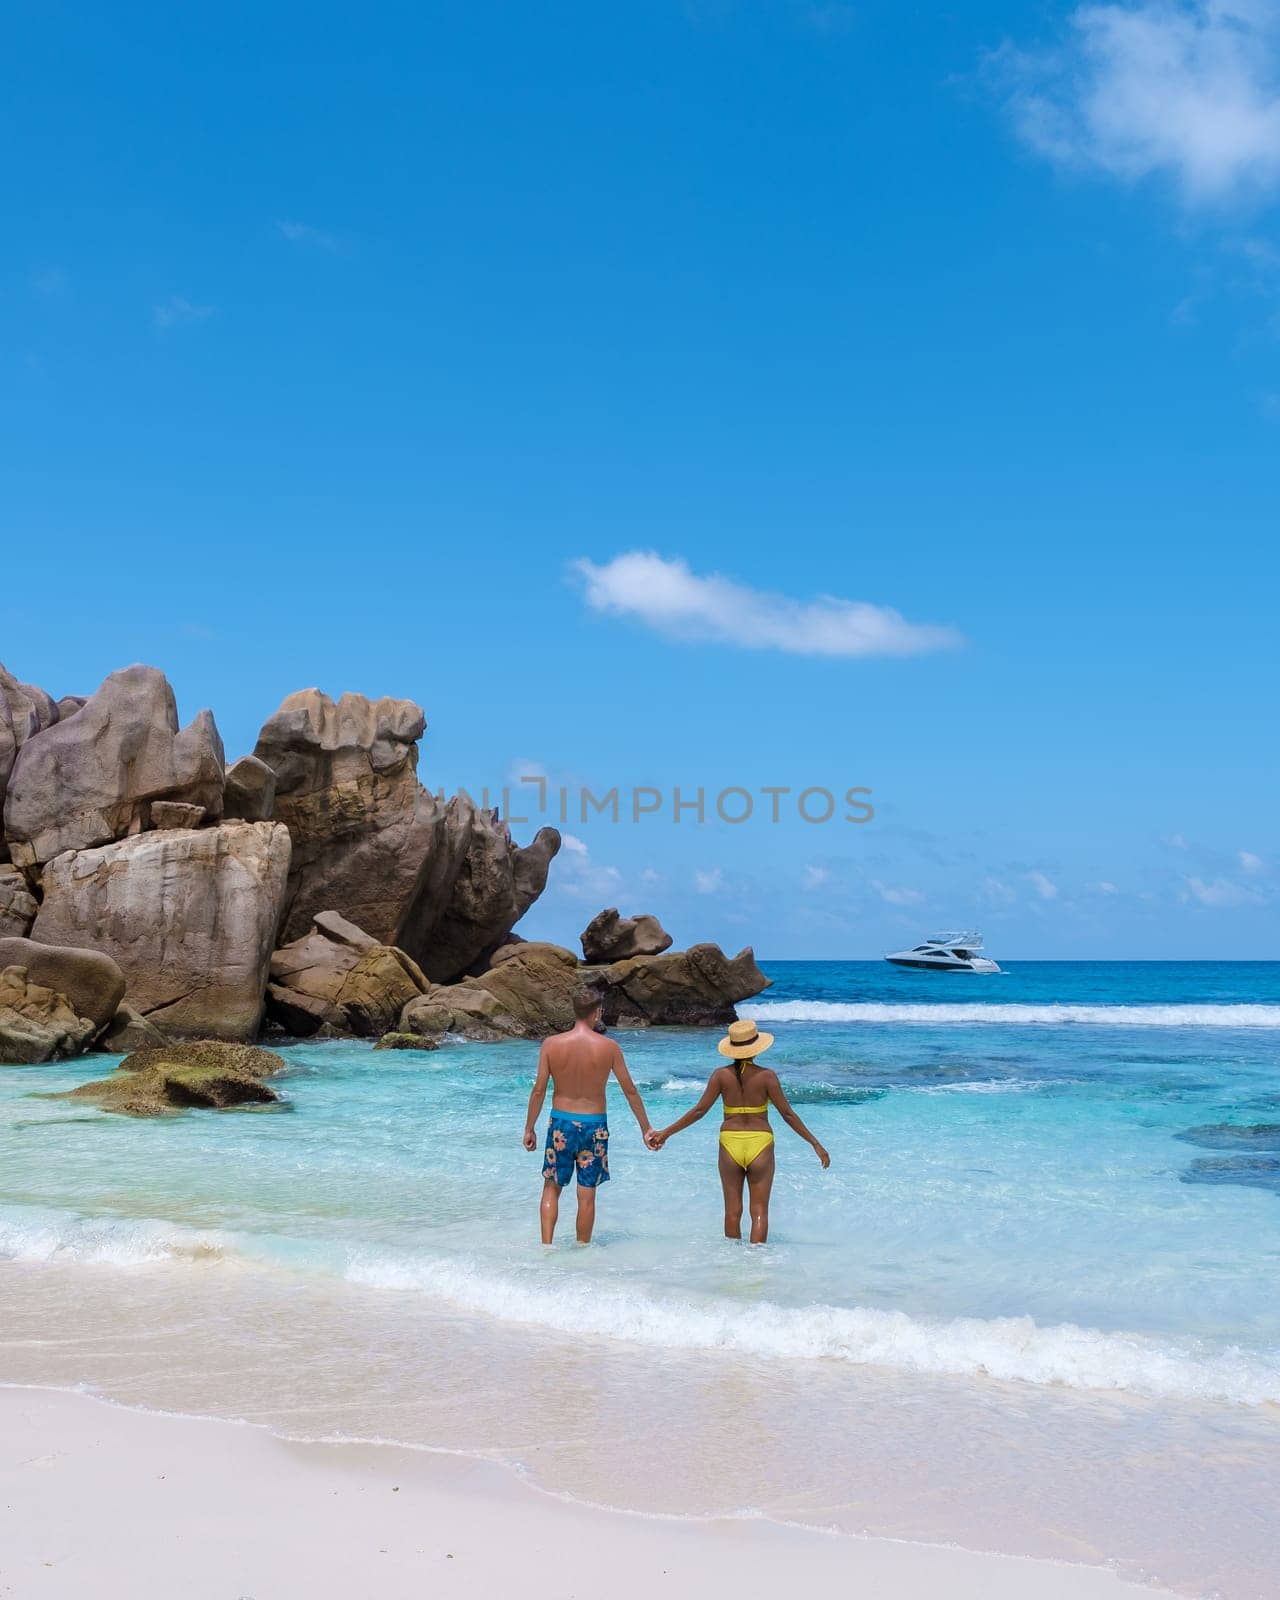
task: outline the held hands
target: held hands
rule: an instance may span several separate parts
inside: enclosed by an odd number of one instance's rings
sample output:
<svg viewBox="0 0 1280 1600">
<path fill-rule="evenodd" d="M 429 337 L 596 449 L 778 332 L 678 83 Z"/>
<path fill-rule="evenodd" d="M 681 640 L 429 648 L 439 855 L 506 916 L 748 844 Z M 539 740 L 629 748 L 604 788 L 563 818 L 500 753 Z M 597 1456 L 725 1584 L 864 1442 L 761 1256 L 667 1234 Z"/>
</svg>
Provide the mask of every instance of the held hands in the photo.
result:
<svg viewBox="0 0 1280 1600">
<path fill-rule="evenodd" d="M 649 1128 L 644 1135 L 644 1142 L 651 1151 L 657 1151 L 662 1149 L 666 1139 L 665 1131 L 660 1131 Z"/>
</svg>

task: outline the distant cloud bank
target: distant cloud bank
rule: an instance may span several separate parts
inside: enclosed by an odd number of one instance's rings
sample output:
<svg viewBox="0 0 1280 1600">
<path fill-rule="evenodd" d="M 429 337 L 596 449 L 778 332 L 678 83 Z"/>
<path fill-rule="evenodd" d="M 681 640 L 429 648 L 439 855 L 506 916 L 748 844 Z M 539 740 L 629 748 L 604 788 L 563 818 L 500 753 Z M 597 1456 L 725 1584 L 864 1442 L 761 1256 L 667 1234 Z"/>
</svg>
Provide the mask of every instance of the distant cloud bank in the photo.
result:
<svg viewBox="0 0 1280 1600">
<path fill-rule="evenodd" d="M 600 566 L 585 558 L 572 563 L 571 573 L 582 585 L 587 606 L 600 613 L 631 618 L 669 637 L 686 640 L 708 640 L 808 656 L 843 657 L 910 656 L 953 647 L 963 641 L 952 627 L 910 622 L 894 609 L 825 595 L 806 602 L 748 587 L 717 574 L 696 575 L 682 558 L 666 559 L 653 552 L 631 550 Z"/>
<path fill-rule="evenodd" d="M 1067 40 L 1055 51 L 1026 53 L 1006 44 L 988 63 L 1006 94 L 1019 133 L 1033 149 L 1063 167 L 1098 171 L 1129 182 L 1160 175 L 1172 179 L 1190 204 L 1203 204 L 1268 194 L 1280 187 L 1280 3 L 1276 0 L 1150 0 L 1140 4 L 1087 4 L 1072 12 Z"/>
</svg>

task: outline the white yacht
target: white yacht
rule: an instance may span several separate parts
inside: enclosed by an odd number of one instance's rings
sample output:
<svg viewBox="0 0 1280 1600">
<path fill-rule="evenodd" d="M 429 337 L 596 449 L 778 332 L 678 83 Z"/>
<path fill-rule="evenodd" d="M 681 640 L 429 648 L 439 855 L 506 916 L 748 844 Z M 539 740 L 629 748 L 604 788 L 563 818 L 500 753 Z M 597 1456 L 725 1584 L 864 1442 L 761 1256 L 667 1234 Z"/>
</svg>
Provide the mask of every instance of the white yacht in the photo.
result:
<svg viewBox="0 0 1280 1600">
<path fill-rule="evenodd" d="M 895 965 L 938 971 L 963 971 L 989 974 L 1002 972 L 997 963 L 982 954 L 982 937 L 980 933 L 956 932 L 934 935 L 912 949 L 886 955 L 885 959 Z"/>
</svg>

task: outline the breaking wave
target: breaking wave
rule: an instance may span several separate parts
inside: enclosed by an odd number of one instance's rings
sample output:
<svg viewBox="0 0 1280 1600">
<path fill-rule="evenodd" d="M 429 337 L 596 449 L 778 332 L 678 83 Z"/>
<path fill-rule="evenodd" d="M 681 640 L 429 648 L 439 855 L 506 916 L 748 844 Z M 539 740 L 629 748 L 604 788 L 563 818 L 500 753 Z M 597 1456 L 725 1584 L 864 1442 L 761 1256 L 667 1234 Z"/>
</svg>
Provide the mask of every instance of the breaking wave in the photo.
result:
<svg viewBox="0 0 1280 1600">
<path fill-rule="evenodd" d="M 875 1002 L 767 1001 L 752 1006 L 752 1016 L 759 1022 L 793 1022 L 948 1025 L 985 1024 L 1045 1026 L 1088 1025 L 1121 1028 L 1201 1028 L 1280 1029 L 1280 1004 L 1180 1004 L 1124 1005 L 981 1003 L 892 1004 Z"/>
</svg>

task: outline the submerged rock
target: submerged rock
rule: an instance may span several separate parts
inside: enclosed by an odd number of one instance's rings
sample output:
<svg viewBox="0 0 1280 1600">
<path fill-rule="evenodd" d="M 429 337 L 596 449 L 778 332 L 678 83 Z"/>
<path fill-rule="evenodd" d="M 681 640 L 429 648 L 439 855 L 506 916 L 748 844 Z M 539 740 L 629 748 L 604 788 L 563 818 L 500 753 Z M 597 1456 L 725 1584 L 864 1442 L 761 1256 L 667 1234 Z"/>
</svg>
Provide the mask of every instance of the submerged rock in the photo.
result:
<svg viewBox="0 0 1280 1600">
<path fill-rule="evenodd" d="M 285 1069 L 285 1060 L 273 1052 L 249 1045 L 216 1040 L 198 1040 L 139 1050 L 128 1056 L 110 1076 L 49 1098 L 87 1100 L 108 1111 L 135 1116 L 169 1115 L 188 1108 L 219 1109 L 243 1104 L 276 1102 L 280 1096 L 262 1080 Z"/>
<path fill-rule="evenodd" d="M 437 1050 L 439 1046 L 438 1038 L 414 1033 L 392 1032 L 383 1035 L 377 1042 L 374 1048 L 378 1050 L 410 1050 L 429 1052 Z"/>
<path fill-rule="evenodd" d="M 201 711 L 187 728 L 180 730 L 173 692 L 164 675 L 153 667 L 133 666 L 111 674 L 93 696 L 68 720 L 56 720 L 22 742 L 13 762 L 4 809 L 4 831 L 13 860 L 24 867 L 40 864 L 66 851 L 91 848 L 149 828 L 153 801 L 176 801 L 198 806 L 212 819 L 222 814 L 223 748 L 211 711 Z"/>
<path fill-rule="evenodd" d="M 580 936 L 584 960 L 591 964 L 607 963 L 636 956 L 659 954 L 669 949 L 674 942 L 655 916 L 645 914 L 623 919 L 616 908 L 606 908 L 594 917 Z"/>
<path fill-rule="evenodd" d="M 232 822 L 209 828 L 146 833 L 105 846 L 60 855 L 44 867 L 44 897 L 32 934 L 45 944 L 94 948 L 111 956 L 125 975 L 128 1003 L 168 1037 L 202 1037 L 241 1041 L 255 1038 L 261 1021 L 269 961 L 284 901 L 289 859 L 289 835 L 279 824 Z"/>
<path fill-rule="evenodd" d="M 39 1063 L 79 1054 L 99 1029 L 91 1018 L 80 1017 L 62 994 L 33 980 L 22 966 L 11 965 L 0 970 L 0 1063 L 12 1065 Z"/>
</svg>

